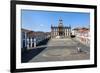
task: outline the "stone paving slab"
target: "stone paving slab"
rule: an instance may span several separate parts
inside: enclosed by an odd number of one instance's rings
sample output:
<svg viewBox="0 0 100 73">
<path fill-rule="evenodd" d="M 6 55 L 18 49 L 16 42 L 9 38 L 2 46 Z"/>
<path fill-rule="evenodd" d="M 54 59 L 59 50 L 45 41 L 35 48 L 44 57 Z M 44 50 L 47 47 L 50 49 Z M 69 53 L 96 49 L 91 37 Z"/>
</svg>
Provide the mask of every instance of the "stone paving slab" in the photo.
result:
<svg viewBox="0 0 100 73">
<path fill-rule="evenodd" d="M 66 48 L 62 48 L 54 49 L 48 48 L 50 49 L 46 49 L 43 51 L 37 56 L 30 61 L 31 62 L 39 62 L 52 61 L 61 61 L 74 60 L 84 60 L 89 59 L 89 54 L 85 52 L 82 52 L 78 53 L 76 49 Z"/>
<path fill-rule="evenodd" d="M 45 49 L 39 54 L 30 60 L 30 62 L 40 62 L 55 61 L 61 61 L 76 60 L 83 60 L 90 59 L 90 48 L 85 46 L 85 45 L 82 44 L 77 41 L 75 41 L 69 38 L 65 39 L 52 39 L 48 42 L 47 46 L 49 46 Z M 77 49 L 77 47 L 81 47 L 81 48 L 83 51 L 82 52 L 78 52 Z"/>
</svg>

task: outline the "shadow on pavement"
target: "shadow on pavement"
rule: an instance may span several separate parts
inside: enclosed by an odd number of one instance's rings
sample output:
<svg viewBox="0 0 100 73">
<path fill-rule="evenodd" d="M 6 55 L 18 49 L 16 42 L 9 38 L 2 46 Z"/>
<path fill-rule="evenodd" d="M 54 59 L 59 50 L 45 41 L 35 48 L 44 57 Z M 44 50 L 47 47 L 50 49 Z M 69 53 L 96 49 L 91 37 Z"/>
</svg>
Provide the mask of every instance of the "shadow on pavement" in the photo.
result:
<svg viewBox="0 0 100 73">
<path fill-rule="evenodd" d="M 43 48 L 33 49 L 22 52 L 21 59 L 22 64 L 23 63 L 27 62 L 33 58 L 46 48 L 47 47 L 41 47 Z"/>
<path fill-rule="evenodd" d="M 27 62 L 33 58 L 45 49 L 47 47 L 43 47 L 34 49 L 26 50 L 25 51 L 21 53 L 21 62 L 23 63 Z M 47 44 L 50 39 L 49 37 L 48 39 L 46 39 L 41 42 L 36 45 L 39 46 Z"/>
</svg>

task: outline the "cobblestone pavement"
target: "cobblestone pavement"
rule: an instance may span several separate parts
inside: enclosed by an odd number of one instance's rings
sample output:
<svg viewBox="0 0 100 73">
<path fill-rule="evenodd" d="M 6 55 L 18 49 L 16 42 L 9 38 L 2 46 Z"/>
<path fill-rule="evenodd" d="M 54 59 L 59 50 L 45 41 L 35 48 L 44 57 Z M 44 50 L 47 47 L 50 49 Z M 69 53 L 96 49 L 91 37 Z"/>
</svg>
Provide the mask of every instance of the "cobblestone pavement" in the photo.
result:
<svg viewBox="0 0 100 73">
<path fill-rule="evenodd" d="M 60 61 L 75 60 L 85 60 L 90 58 L 90 48 L 82 44 L 74 39 L 68 38 L 65 38 L 61 39 L 50 39 L 47 45 L 46 44 L 47 48 L 45 49 L 39 54 L 30 60 L 30 62 L 40 62 L 55 61 Z M 77 49 L 79 46 L 81 48 L 81 52 L 78 52 Z"/>
</svg>

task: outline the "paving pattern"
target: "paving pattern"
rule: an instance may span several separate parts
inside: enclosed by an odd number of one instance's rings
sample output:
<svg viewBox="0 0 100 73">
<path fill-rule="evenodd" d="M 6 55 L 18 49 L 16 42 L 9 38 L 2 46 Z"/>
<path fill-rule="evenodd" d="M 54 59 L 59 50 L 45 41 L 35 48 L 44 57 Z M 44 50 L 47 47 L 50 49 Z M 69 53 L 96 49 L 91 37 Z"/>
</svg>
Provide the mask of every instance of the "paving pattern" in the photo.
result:
<svg viewBox="0 0 100 73">
<path fill-rule="evenodd" d="M 74 39 L 68 38 L 59 39 L 53 38 L 55 39 L 50 39 L 47 45 L 44 45 L 48 48 L 46 48 L 40 53 L 29 61 L 32 62 L 40 62 L 55 61 L 61 61 L 76 60 L 85 60 L 90 58 L 90 48 L 82 44 Z M 77 48 L 80 47 L 82 51 L 80 52 L 77 51 Z"/>
</svg>

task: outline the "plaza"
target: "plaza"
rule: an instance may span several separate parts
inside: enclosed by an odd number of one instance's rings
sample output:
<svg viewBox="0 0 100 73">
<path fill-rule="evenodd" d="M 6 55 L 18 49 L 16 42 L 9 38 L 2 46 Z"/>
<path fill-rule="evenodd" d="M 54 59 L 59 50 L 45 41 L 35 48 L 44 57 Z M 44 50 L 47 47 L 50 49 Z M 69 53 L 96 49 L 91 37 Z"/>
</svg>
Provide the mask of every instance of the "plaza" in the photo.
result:
<svg viewBox="0 0 100 73">
<path fill-rule="evenodd" d="M 29 60 L 28 62 L 41 62 L 56 61 L 65 61 L 80 60 L 85 60 L 90 59 L 90 48 L 87 46 L 83 44 L 78 41 L 75 40 L 75 37 L 74 39 L 70 38 L 65 38 L 61 39 L 53 38 L 54 39 L 50 39 L 47 44 L 39 47 L 40 48 L 34 48 L 30 50 L 40 49 L 44 47 L 46 49 L 44 49 L 38 54 Z M 78 52 L 77 48 L 80 47 L 82 51 L 83 52 Z M 35 52 L 30 52 L 33 53 Z"/>
</svg>

